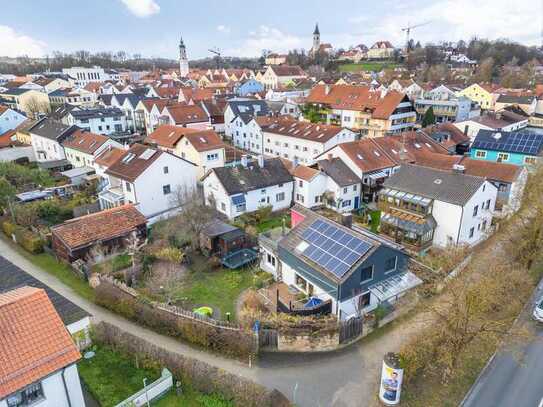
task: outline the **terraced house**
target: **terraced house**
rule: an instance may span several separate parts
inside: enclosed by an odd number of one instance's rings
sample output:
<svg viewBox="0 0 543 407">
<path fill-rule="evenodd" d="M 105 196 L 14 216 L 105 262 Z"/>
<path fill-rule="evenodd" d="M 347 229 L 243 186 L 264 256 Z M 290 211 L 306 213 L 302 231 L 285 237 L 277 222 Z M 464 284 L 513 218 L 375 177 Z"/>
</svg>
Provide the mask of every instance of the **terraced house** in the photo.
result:
<svg viewBox="0 0 543 407">
<path fill-rule="evenodd" d="M 414 128 L 416 120 L 416 113 L 410 100 L 405 94 L 394 91 L 378 91 L 366 86 L 344 85 L 317 85 L 311 91 L 306 102 L 311 115 L 315 115 L 322 123 L 336 125 L 360 132 L 363 136 L 376 137 L 408 131 Z"/>
</svg>

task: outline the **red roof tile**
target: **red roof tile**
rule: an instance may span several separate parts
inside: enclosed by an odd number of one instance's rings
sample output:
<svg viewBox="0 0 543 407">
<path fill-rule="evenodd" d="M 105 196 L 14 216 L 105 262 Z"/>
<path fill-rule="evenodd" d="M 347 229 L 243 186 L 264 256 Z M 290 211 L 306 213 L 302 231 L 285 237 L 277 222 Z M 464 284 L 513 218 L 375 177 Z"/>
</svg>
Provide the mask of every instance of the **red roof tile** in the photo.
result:
<svg viewBox="0 0 543 407">
<path fill-rule="evenodd" d="M 63 368 L 76 362 L 80 359 L 80 354 L 62 321 L 44 290 L 31 287 L 24 287 L 0 294 L 0 400 L 32 383 L 37 381 Z"/>
<path fill-rule="evenodd" d="M 201 131 L 185 133 L 184 136 L 195 149 L 200 152 L 216 149 L 224 147 L 224 143 L 220 138 L 215 131 L 211 130 L 204 130 Z"/>
<path fill-rule="evenodd" d="M 95 159 L 95 163 L 107 167 L 109 167 L 124 155 L 125 150 L 118 148 L 109 146 L 109 148 L 107 148 L 98 155 Z"/>
<path fill-rule="evenodd" d="M 89 154 L 93 154 L 105 143 L 110 139 L 106 136 L 79 130 L 75 132 L 62 143 L 64 147 L 70 148 L 85 153 Z"/>
<path fill-rule="evenodd" d="M 329 140 L 343 130 L 345 129 L 339 126 L 319 124 L 315 124 L 308 122 L 299 121 L 289 116 L 282 116 L 280 117 L 259 117 L 256 119 L 261 128 L 265 132 L 287 136 L 300 139 L 324 143 Z"/>
<path fill-rule="evenodd" d="M 194 133 L 198 133 L 200 130 L 189 128 L 181 127 L 173 125 L 161 125 L 144 140 L 148 143 L 156 144 L 163 147 L 170 148 L 174 148 L 180 139 L 186 134 Z"/>
<path fill-rule="evenodd" d="M 172 117 L 175 123 L 175 124 L 179 125 L 195 123 L 205 122 L 209 120 L 209 118 L 204 110 L 200 106 L 196 105 L 176 105 L 174 106 L 166 106 L 164 110 L 168 112 Z"/>
<path fill-rule="evenodd" d="M 141 144 L 133 144 L 129 150 L 125 151 L 119 159 L 110 165 L 106 171 L 106 173 L 118 178 L 131 182 L 135 181 L 163 152 Z M 147 158 L 141 156 L 148 150 L 155 152 Z"/>
</svg>

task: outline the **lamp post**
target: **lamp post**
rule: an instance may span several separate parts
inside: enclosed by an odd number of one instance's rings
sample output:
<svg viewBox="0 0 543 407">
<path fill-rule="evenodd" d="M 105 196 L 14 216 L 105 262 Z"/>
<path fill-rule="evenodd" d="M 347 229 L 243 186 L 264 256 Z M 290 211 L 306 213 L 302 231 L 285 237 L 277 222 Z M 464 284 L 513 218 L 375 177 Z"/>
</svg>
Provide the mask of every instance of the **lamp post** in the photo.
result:
<svg viewBox="0 0 543 407">
<path fill-rule="evenodd" d="M 147 378 L 143 378 L 144 389 L 145 391 L 146 403 L 147 407 L 151 407 L 150 406 L 148 395 L 147 388 L 146 388 L 147 386 L 146 381 L 147 383 Z"/>
</svg>

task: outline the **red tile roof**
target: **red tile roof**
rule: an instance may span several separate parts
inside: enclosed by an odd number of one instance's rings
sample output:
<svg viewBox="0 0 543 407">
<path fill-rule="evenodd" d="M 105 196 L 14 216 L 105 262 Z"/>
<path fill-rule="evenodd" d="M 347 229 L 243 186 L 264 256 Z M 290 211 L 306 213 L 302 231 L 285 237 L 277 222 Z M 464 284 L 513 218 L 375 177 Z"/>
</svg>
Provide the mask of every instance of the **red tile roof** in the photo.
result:
<svg viewBox="0 0 543 407">
<path fill-rule="evenodd" d="M 179 141 L 185 134 L 196 133 L 200 132 L 200 130 L 189 128 L 181 127 L 173 125 L 161 125 L 144 140 L 148 143 L 153 144 L 168 148 L 175 148 L 175 147 Z"/>
<path fill-rule="evenodd" d="M 65 148 L 69 148 L 89 154 L 93 154 L 105 143 L 110 139 L 106 136 L 79 130 L 75 132 L 62 143 Z"/>
<path fill-rule="evenodd" d="M 336 148 L 342 149 L 355 165 L 364 172 L 369 172 L 397 166 L 397 162 L 390 157 L 371 139 L 363 139 L 357 141 L 339 144 Z M 327 158 L 324 153 L 321 157 Z"/>
<path fill-rule="evenodd" d="M 196 105 L 177 105 L 173 106 L 167 106 L 163 109 L 168 112 L 174 120 L 175 124 L 179 125 L 195 123 L 205 122 L 209 120 L 209 118 L 204 110 L 200 106 Z"/>
<path fill-rule="evenodd" d="M 149 113 L 152 109 L 155 104 L 156 105 L 160 113 L 164 108 L 165 107 L 171 105 L 175 105 L 178 103 L 177 102 L 170 99 L 164 99 L 155 98 L 151 99 L 147 99 L 141 101 Z"/>
<path fill-rule="evenodd" d="M 125 236 L 138 227 L 146 223 L 146 219 L 132 204 L 128 204 L 72 219 L 54 227 L 51 230 L 53 237 L 57 237 L 68 247 L 72 250 L 90 245 L 97 242 L 110 240 L 114 238 Z"/>
<path fill-rule="evenodd" d="M 317 175 L 322 172 L 317 169 L 301 165 L 294 166 L 293 162 L 287 159 L 281 158 L 281 160 L 292 176 L 298 178 L 308 181 L 310 181 Z"/>
<path fill-rule="evenodd" d="M 13 393 L 63 368 L 76 362 L 80 359 L 80 354 L 62 321 L 44 290 L 27 286 L 0 294 L 0 400 Z"/>
<path fill-rule="evenodd" d="M 133 144 L 129 150 L 125 151 L 119 159 L 110 165 L 106 171 L 106 173 L 118 178 L 131 182 L 133 182 L 160 156 L 163 152 L 141 144 Z M 148 150 L 155 152 L 146 159 L 144 154 Z"/>
<path fill-rule="evenodd" d="M 212 88 L 197 88 L 185 87 L 180 89 L 185 99 L 186 102 L 191 100 L 195 102 L 195 103 L 206 100 L 211 100 L 214 94 Z"/>
<path fill-rule="evenodd" d="M 100 153 L 95 159 L 95 163 L 102 166 L 109 167 L 124 155 L 125 150 L 111 146 Z"/>
<path fill-rule="evenodd" d="M 300 66 L 282 65 L 278 65 L 270 67 L 277 76 L 307 76 L 306 74 Z"/>
<path fill-rule="evenodd" d="M 315 124 L 308 122 L 304 122 L 294 119 L 289 116 L 282 116 L 280 117 L 258 117 L 257 122 L 264 132 L 282 135 L 300 139 L 324 143 L 331 139 L 343 130 L 345 129 L 339 126 L 319 124 Z"/>
<path fill-rule="evenodd" d="M 184 133 L 184 137 L 196 150 L 200 152 L 207 151 L 224 147 L 224 143 L 220 138 L 215 131 L 211 130 L 205 130 L 201 131 Z"/>
<path fill-rule="evenodd" d="M 101 85 L 101 83 L 99 82 L 90 82 L 83 88 L 86 90 L 91 92 L 98 93 L 100 89 Z"/>
<path fill-rule="evenodd" d="M 172 87 L 156 87 L 154 89 L 159 96 L 159 97 L 163 98 L 172 99 L 177 99 L 179 95 L 180 88 Z"/>
</svg>

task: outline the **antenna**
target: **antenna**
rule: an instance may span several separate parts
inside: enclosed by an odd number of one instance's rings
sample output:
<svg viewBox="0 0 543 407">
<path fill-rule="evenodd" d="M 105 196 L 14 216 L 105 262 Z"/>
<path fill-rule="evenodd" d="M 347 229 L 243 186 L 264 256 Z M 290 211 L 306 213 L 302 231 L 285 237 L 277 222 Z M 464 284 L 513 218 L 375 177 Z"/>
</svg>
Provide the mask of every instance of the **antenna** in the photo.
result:
<svg viewBox="0 0 543 407">
<path fill-rule="evenodd" d="M 215 54 L 216 64 L 218 70 L 220 68 L 221 56 L 221 52 L 219 48 L 216 47 L 208 49 L 208 51 L 214 54 Z"/>
</svg>

